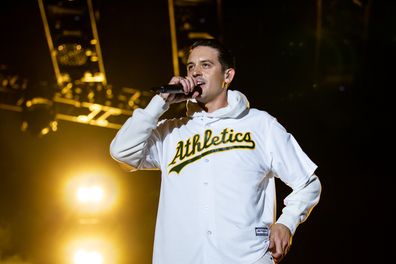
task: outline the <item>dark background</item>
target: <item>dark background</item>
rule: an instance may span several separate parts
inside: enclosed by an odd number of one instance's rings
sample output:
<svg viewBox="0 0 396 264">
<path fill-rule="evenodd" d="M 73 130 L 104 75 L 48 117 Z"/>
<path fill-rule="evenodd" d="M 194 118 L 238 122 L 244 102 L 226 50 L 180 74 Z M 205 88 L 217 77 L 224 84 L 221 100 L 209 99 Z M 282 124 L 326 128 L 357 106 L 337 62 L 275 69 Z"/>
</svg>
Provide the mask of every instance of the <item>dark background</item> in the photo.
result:
<svg viewBox="0 0 396 264">
<path fill-rule="evenodd" d="M 290 1 L 223 1 L 223 40 L 234 52 L 237 58 L 237 74 L 230 88 L 245 92 L 253 107 L 265 110 L 276 117 L 294 135 L 305 151 L 319 167 L 317 173 L 322 182 L 323 191 L 321 200 L 306 222 L 299 226 L 294 237 L 292 249 L 282 263 L 388 263 L 392 258 L 392 249 L 389 245 L 393 228 L 386 215 L 393 210 L 388 204 L 391 196 L 390 188 L 393 176 L 385 167 L 393 161 L 391 125 L 391 92 L 394 88 L 394 67 L 396 44 L 396 1 L 322 1 L 322 36 L 319 50 L 315 33 L 317 24 L 316 5 L 319 1 Z M 56 132 L 40 138 L 20 130 L 21 113 L 0 109 L 0 263 L 58 263 L 56 249 L 75 226 L 76 214 L 63 207 L 60 186 L 70 172 L 85 168 L 93 168 L 111 173 L 120 183 L 123 198 L 119 210 L 105 217 L 98 228 L 106 229 L 120 242 L 119 251 L 126 263 L 150 264 L 160 180 L 158 172 L 126 173 L 110 158 L 108 148 L 117 130 L 61 121 Z M 97 25 L 108 82 L 117 87 L 126 86 L 144 90 L 169 81 L 173 73 L 167 1 L 96 1 L 101 15 Z M 32 83 L 43 80 L 51 82 L 55 80 L 37 2 L 7 0 L 0 3 L 0 64 L 5 64 Z M 289 189 L 279 183 L 278 208 Z"/>
</svg>

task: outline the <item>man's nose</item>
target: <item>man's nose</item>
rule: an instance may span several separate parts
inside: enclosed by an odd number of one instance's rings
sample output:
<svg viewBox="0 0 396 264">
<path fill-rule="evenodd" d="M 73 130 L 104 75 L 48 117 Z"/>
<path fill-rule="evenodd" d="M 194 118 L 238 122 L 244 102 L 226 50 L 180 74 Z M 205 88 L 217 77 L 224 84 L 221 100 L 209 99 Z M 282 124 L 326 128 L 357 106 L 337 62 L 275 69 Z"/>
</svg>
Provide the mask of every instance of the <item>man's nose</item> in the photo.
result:
<svg viewBox="0 0 396 264">
<path fill-rule="evenodd" d="M 194 76 L 198 76 L 202 75 L 202 73 L 200 69 L 198 68 L 200 67 L 196 67 L 196 69 L 195 67 L 192 73 L 193 76 L 196 77 Z"/>
</svg>

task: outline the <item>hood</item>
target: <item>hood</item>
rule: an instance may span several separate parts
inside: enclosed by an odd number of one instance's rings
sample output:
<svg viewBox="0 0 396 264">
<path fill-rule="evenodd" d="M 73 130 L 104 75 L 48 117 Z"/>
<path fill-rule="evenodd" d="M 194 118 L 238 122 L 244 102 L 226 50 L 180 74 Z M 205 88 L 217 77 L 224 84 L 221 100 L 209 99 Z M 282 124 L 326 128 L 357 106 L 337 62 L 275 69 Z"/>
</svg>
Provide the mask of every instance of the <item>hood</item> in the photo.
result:
<svg viewBox="0 0 396 264">
<path fill-rule="evenodd" d="M 208 113 L 201 108 L 195 99 L 191 99 L 187 101 L 187 117 L 197 117 L 204 116 L 216 118 L 237 118 L 243 112 L 250 107 L 247 99 L 245 95 L 238 91 L 234 90 L 228 90 L 227 95 L 228 105 L 213 112 Z"/>
</svg>

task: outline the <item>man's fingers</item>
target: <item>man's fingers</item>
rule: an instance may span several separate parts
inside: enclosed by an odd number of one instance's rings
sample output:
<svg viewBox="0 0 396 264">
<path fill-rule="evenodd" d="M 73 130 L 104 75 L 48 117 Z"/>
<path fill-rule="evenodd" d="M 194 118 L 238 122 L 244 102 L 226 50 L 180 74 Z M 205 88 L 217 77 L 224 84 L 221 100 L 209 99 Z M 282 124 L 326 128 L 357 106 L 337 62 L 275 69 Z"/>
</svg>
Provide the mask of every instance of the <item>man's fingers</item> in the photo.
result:
<svg viewBox="0 0 396 264">
<path fill-rule="evenodd" d="M 272 240 L 270 243 L 269 249 L 271 253 L 273 258 L 276 260 L 278 260 L 281 256 L 282 258 L 282 252 L 279 251 L 280 247 L 278 247 Z"/>
<path fill-rule="evenodd" d="M 190 77 L 186 77 L 186 81 L 188 82 L 189 93 L 192 93 L 193 92 L 196 85 L 196 84 L 194 79 Z"/>
<path fill-rule="evenodd" d="M 270 251 L 275 262 L 275 263 L 279 263 L 282 260 L 289 250 L 290 246 L 288 243 L 282 243 L 281 241 L 277 240 L 270 240 L 269 251 Z"/>
</svg>

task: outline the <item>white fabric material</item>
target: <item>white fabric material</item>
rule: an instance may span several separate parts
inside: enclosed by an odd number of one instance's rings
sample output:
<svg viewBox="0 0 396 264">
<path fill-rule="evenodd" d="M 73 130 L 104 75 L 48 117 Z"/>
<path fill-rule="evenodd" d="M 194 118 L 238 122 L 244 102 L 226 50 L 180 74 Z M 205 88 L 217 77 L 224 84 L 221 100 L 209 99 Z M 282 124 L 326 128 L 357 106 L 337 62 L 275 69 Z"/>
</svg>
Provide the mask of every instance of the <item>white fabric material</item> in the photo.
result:
<svg viewBox="0 0 396 264">
<path fill-rule="evenodd" d="M 317 167 L 301 149 L 295 139 L 267 112 L 249 108 L 249 103 L 241 92 L 228 90 L 228 106 L 211 113 L 206 113 L 192 99 L 188 103 L 187 117 L 157 122 L 159 118 L 169 107 L 160 96 L 156 95 L 145 109 L 136 109 L 117 134 L 110 145 L 110 153 L 115 160 L 128 164 L 137 169 L 160 169 L 162 178 L 155 234 L 153 264 L 229 264 L 254 263 L 264 256 L 269 244 L 267 234 L 258 232 L 276 221 L 275 202 L 275 176 L 279 178 L 292 188 L 293 192 L 285 199 L 285 208 L 277 222 L 287 225 L 294 234 L 299 223 L 305 220 L 311 210 L 319 200 L 320 190 L 320 181 L 313 173 Z"/>
<path fill-rule="evenodd" d="M 275 264 L 274 260 L 270 251 L 267 251 L 265 255 L 262 258 L 252 264 Z"/>
</svg>

